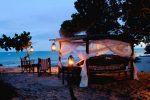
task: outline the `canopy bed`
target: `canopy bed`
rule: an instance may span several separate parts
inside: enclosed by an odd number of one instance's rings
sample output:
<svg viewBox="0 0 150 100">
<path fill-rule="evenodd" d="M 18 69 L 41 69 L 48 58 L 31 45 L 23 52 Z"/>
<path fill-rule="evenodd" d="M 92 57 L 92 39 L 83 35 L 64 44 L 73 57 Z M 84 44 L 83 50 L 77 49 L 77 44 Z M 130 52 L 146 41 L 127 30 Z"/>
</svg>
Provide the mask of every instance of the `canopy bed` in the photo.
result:
<svg viewBox="0 0 150 100">
<path fill-rule="evenodd" d="M 80 35 L 81 36 L 77 36 L 70 38 L 65 38 L 49 39 L 56 42 L 59 42 L 59 60 L 58 65 L 62 67 L 61 58 L 62 57 L 67 54 L 71 52 L 72 52 L 76 53 L 81 60 L 82 61 L 84 61 L 82 65 L 79 67 L 81 67 L 81 71 L 80 75 L 81 75 L 80 87 L 87 87 L 88 85 L 88 72 L 87 68 L 89 68 L 89 63 L 87 63 L 88 59 L 91 57 L 98 56 L 104 54 L 109 51 L 111 51 L 116 55 L 120 56 L 121 57 L 125 57 L 129 59 L 130 59 L 128 64 L 127 64 L 130 69 L 131 74 L 131 78 L 139 80 L 138 79 L 137 74 L 137 70 L 135 65 L 133 61 L 134 57 L 134 52 L 132 43 L 128 42 L 123 39 L 123 37 L 115 36 L 102 36 L 96 35 L 92 36 Z M 101 62 L 100 62 L 98 63 L 103 63 Z M 107 59 L 109 59 L 108 57 Z"/>
</svg>

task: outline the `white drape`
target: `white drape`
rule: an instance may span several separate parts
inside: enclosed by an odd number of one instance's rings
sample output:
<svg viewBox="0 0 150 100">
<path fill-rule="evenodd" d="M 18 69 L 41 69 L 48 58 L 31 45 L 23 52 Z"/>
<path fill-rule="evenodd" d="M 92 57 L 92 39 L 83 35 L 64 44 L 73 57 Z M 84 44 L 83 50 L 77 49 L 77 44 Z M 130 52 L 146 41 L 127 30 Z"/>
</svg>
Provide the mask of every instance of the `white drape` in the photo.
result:
<svg viewBox="0 0 150 100">
<path fill-rule="evenodd" d="M 130 49 L 130 44 L 128 43 L 123 42 L 115 40 L 111 40 L 107 39 L 106 40 L 102 40 L 91 43 L 89 47 L 90 48 L 89 52 L 90 50 L 90 53 L 94 53 L 97 52 L 97 54 L 103 54 L 111 50 L 111 51 L 120 56 L 125 57 L 130 57 L 132 52 L 131 47 Z"/>
<path fill-rule="evenodd" d="M 130 57 L 132 52 L 131 48 L 129 43 L 127 43 L 115 40 L 105 39 L 106 40 L 95 41 L 91 41 L 89 45 L 89 54 L 86 54 L 85 51 L 76 50 L 77 47 L 80 46 L 84 46 L 85 48 L 85 45 L 81 45 L 74 43 L 66 42 L 62 42 L 61 45 L 60 53 L 61 51 L 61 56 L 63 56 L 73 51 L 76 53 L 81 60 L 84 60 L 84 64 L 80 67 L 82 68 L 81 73 L 81 78 L 80 87 L 87 87 L 88 85 L 88 79 L 86 65 L 86 59 L 87 59 L 92 56 L 103 54 L 111 50 L 113 52 L 118 55 L 122 57 Z M 137 69 L 135 65 L 134 67 L 134 79 L 138 79 L 137 74 Z"/>
<path fill-rule="evenodd" d="M 122 57 L 130 57 L 132 52 L 131 48 L 129 43 L 127 43 L 115 40 L 105 40 L 104 43 L 105 44 L 108 49 L 109 47 L 109 51 L 110 50 L 116 54 Z"/>
<path fill-rule="evenodd" d="M 62 42 L 61 44 L 60 53 L 61 51 L 61 56 L 63 56 L 70 53 L 71 52 L 75 50 L 75 49 L 79 44 L 72 43 L 68 42 Z"/>
<path fill-rule="evenodd" d="M 82 68 L 81 71 L 80 75 L 81 75 L 80 87 L 87 87 L 88 85 L 88 79 L 87 72 L 86 63 L 86 59 L 90 58 L 88 57 L 90 56 L 83 51 L 81 51 L 75 50 L 76 55 L 77 54 L 80 59 L 84 60 L 83 66 L 82 64 L 81 67 Z"/>
</svg>

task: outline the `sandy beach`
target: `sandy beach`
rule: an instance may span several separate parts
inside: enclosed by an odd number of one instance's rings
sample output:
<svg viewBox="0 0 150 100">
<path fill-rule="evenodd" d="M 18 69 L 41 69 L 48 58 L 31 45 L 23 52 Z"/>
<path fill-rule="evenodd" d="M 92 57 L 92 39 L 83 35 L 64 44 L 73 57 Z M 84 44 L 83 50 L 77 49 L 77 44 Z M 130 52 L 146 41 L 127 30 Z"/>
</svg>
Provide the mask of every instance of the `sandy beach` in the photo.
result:
<svg viewBox="0 0 150 100">
<path fill-rule="evenodd" d="M 17 94 L 9 98 L 15 100 L 20 100 L 24 99 L 29 100 L 71 100 L 70 93 L 67 84 L 62 85 L 62 82 L 60 78 L 58 78 L 56 74 L 50 75 L 44 75 L 40 77 L 38 77 L 37 73 L 20 73 L 19 71 L 19 67 L 17 70 L 17 68 L 13 70 L 7 69 L 5 69 L 5 72 L 0 74 L 1 77 L 0 77 L 3 82 L 8 84 L 13 87 L 16 93 Z M 132 80 L 124 78 L 118 78 L 114 77 L 108 78 L 110 77 L 105 77 L 101 78 L 99 83 L 92 83 L 86 88 L 81 88 L 77 85 L 73 85 L 73 89 L 75 97 L 79 100 L 127 100 L 132 99 L 137 100 L 149 100 L 150 98 L 150 73 L 148 72 L 139 72 L 138 74 L 139 80 Z M 6 97 L 4 95 L 0 97 L 1 100 Z M 6 95 L 6 96 L 10 97 L 7 95 Z"/>
<path fill-rule="evenodd" d="M 14 68 L 1 67 L 0 70 L 0 80 L 1 84 L 0 93 L 0 100 L 6 100 L 4 99 L 13 100 L 64 100 L 71 100 L 71 97 L 69 89 L 69 88 L 66 81 L 64 85 L 63 86 L 61 78 L 58 78 L 57 74 L 58 72 L 58 67 L 52 67 L 52 75 L 45 74 L 39 77 L 38 77 L 37 73 L 29 73 L 25 72 L 26 73 L 21 73 L 21 68 L 16 67 Z M 85 88 L 81 88 L 77 85 L 72 85 L 75 97 L 79 100 L 131 100 L 129 99 L 138 100 L 150 100 L 150 81 L 149 62 L 149 57 L 142 57 L 142 61 L 137 63 L 137 66 L 141 69 L 145 68 L 145 70 L 141 72 L 140 70 L 138 73 L 139 80 L 132 80 L 128 78 L 130 77 L 124 77 L 124 75 L 118 76 L 118 74 L 101 74 L 101 76 L 97 78 L 93 79 L 93 80 L 89 85 L 89 86 Z M 13 93 L 11 93 L 7 91 L 11 91 Z M 145 71 L 148 69 L 148 72 Z M 35 71 L 36 72 L 37 68 Z M 3 92 L 5 91 L 6 93 Z"/>
</svg>

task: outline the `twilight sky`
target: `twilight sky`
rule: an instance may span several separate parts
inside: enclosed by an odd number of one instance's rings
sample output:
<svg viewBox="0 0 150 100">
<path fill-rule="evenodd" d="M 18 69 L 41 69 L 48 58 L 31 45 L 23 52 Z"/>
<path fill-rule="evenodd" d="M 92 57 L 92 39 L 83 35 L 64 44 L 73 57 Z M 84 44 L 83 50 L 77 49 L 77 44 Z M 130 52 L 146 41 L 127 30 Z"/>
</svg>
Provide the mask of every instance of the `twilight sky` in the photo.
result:
<svg viewBox="0 0 150 100">
<path fill-rule="evenodd" d="M 75 13 L 76 11 L 74 7 L 74 2 L 77 0 L 0 0 L 0 36 L 1 38 L 2 34 L 6 34 L 9 36 L 15 35 L 13 34 L 16 33 L 20 33 L 24 31 L 31 32 L 32 40 L 34 49 L 37 51 L 41 51 L 43 50 L 45 51 L 50 50 L 51 42 L 47 41 L 51 38 L 58 38 L 59 36 L 59 32 L 60 26 L 64 20 L 67 20 L 71 18 L 71 14 Z M 0 49 L 0 51 L 5 51 L 1 49 Z"/>
</svg>

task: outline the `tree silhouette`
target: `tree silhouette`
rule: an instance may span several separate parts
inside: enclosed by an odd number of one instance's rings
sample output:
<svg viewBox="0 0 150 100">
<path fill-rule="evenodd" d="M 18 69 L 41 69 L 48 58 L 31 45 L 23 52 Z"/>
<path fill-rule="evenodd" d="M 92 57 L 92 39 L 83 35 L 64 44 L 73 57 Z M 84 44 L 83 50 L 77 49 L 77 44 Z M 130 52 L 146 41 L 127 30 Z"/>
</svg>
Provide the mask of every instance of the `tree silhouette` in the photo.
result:
<svg viewBox="0 0 150 100">
<path fill-rule="evenodd" d="M 27 49 L 30 45 L 31 47 L 31 38 L 33 37 L 30 36 L 30 32 L 25 32 L 25 31 L 20 34 L 21 35 L 15 34 L 11 39 L 10 37 L 5 35 L 4 33 L 2 36 L 2 38 L 0 38 L 0 46 L 1 48 L 6 50 L 7 51 L 12 49 L 13 48 L 17 51 L 22 51 L 23 49 Z"/>
<path fill-rule="evenodd" d="M 79 0 L 75 2 L 75 7 L 78 12 L 79 13 L 72 14 L 72 20 L 68 20 L 64 21 L 62 25 L 61 26 L 60 32 L 63 33 L 60 35 L 65 36 L 72 36 L 78 33 L 78 32 L 85 31 L 87 35 L 88 34 L 109 34 L 112 30 L 113 32 L 117 31 L 117 27 L 119 27 L 120 26 L 116 19 L 119 17 L 119 5 L 113 0 L 110 2 L 109 3 L 104 0 Z M 109 19 L 110 18 L 112 19 Z"/>
<path fill-rule="evenodd" d="M 146 50 L 145 54 L 150 54 L 150 44 L 148 44 L 145 48 L 145 52 Z"/>
<path fill-rule="evenodd" d="M 30 36 L 30 32 L 25 32 L 24 30 L 24 32 L 20 34 L 21 35 L 15 34 L 15 35 L 12 39 L 13 43 L 12 47 L 16 49 L 16 51 L 22 51 L 23 49 L 27 49 L 30 45 L 31 47 L 31 38 L 33 37 Z"/>
<path fill-rule="evenodd" d="M 62 23 L 60 30 L 60 35 L 64 37 L 69 37 L 74 36 L 83 31 L 88 35 L 95 34 L 99 34 L 118 35 L 122 35 L 128 41 L 129 38 L 131 43 L 138 44 L 141 42 L 148 43 L 150 42 L 150 19 L 149 21 L 150 15 L 150 8 L 149 3 L 150 5 L 150 0 L 78 0 L 74 3 L 77 11 L 78 12 L 71 15 L 72 19 L 71 20 L 67 20 Z"/>
<path fill-rule="evenodd" d="M 11 38 L 6 36 L 6 34 L 5 36 L 3 33 L 2 38 L 0 38 L 0 46 L 1 48 L 6 50 L 7 51 L 11 49 L 11 45 L 12 43 Z"/>
<path fill-rule="evenodd" d="M 127 35 L 131 37 L 134 37 L 134 43 L 135 43 L 139 44 L 137 43 L 143 42 L 147 44 L 149 44 L 150 42 L 150 22 L 149 17 L 150 19 L 150 0 L 125 0 L 127 1 L 123 3 L 122 8 L 122 18 L 125 23 L 125 24 L 122 29 L 123 29 L 125 35 Z"/>
</svg>

